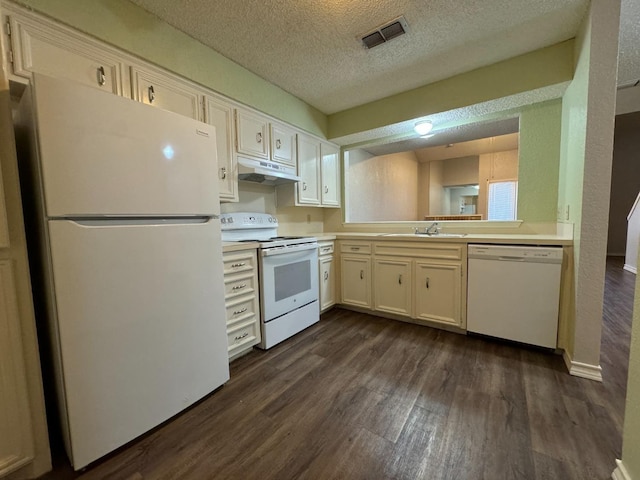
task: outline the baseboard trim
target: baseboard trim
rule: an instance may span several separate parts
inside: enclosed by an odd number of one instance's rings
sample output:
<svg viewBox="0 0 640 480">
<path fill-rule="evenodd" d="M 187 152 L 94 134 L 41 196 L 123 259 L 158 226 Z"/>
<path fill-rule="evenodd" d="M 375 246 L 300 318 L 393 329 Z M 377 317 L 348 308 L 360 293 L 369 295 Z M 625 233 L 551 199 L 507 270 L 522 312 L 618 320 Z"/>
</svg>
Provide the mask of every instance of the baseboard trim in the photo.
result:
<svg viewBox="0 0 640 480">
<path fill-rule="evenodd" d="M 613 472 L 611 476 L 612 480 L 632 480 L 632 478 L 629 474 L 624 465 L 622 462 L 622 460 L 616 459 L 616 463 L 617 467 L 616 468 Z"/>
<path fill-rule="evenodd" d="M 637 275 L 637 268 L 625 263 L 623 267 L 623 269 Z"/>
<path fill-rule="evenodd" d="M 567 367 L 569 374 L 575 376 L 601 382 L 603 381 L 602 376 L 602 368 L 598 365 L 594 365 L 573 361 L 566 349 L 563 353 L 563 358 Z"/>
</svg>

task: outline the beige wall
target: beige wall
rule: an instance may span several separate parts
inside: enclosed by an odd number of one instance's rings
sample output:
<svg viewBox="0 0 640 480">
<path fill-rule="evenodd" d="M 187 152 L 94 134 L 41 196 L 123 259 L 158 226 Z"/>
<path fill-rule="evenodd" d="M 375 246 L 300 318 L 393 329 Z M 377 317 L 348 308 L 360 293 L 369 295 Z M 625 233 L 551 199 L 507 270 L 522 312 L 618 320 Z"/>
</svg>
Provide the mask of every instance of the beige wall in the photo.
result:
<svg viewBox="0 0 640 480">
<path fill-rule="evenodd" d="M 616 116 L 611 189 L 611 197 L 609 211 L 609 221 L 607 251 L 608 255 L 624 255 L 626 246 L 627 222 L 627 216 L 640 190 L 640 112 Z"/>
<path fill-rule="evenodd" d="M 446 186 L 469 185 L 478 183 L 478 156 L 470 156 L 461 158 L 447 159 L 443 165 L 443 185 Z"/>
<path fill-rule="evenodd" d="M 443 208 L 443 189 L 444 161 L 435 161 L 429 162 L 429 183 L 428 187 L 429 197 L 429 215 L 440 215 Z"/>
<path fill-rule="evenodd" d="M 409 152 L 380 156 L 372 156 L 363 151 L 354 150 L 349 152 L 348 159 L 348 173 L 345 177 L 345 197 L 348 207 L 347 211 L 351 222 L 372 221 L 391 221 L 416 220 L 418 212 L 418 163 L 414 152 Z"/>
</svg>

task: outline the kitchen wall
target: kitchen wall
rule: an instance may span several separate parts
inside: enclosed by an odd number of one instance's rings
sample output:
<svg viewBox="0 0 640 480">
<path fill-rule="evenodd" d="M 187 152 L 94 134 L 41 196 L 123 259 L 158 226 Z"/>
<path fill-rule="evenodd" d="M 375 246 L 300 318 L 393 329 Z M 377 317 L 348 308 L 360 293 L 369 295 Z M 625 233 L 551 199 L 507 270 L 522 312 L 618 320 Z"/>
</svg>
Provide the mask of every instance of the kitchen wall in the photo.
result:
<svg viewBox="0 0 640 480">
<path fill-rule="evenodd" d="M 203 85 L 231 98 L 313 133 L 324 137 L 327 130 L 327 119 L 324 114 L 292 95 L 277 87 L 162 21 L 126 0 L 20 0 L 20 4 L 28 6 L 95 37 L 134 54 Z M 179 15 L 179 5 L 175 11 Z"/>
<path fill-rule="evenodd" d="M 348 208 L 349 221 L 357 222 L 370 221 L 392 221 L 413 220 L 417 219 L 418 177 L 418 164 L 416 156 L 412 151 L 380 156 L 373 156 L 363 150 L 355 150 L 348 152 L 348 169 L 345 173 L 345 202 Z"/>
<path fill-rule="evenodd" d="M 576 65 L 574 77 L 563 98 L 561 151 L 558 202 L 559 218 L 574 224 L 575 324 L 571 330 L 573 334 L 565 348 L 572 362 L 571 369 L 596 378 L 600 376 L 599 366 L 607 229 L 613 143 L 613 123 L 615 111 L 616 76 L 611 74 L 617 67 L 618 35 L 611 35 L 618 30 L 620 2 L 595 1 L 591 4 L 576 41 Z"/>
<path fill-rule="evenodd" d="M 636 280 L 635 296 L 633 314 L 632 335 L 631 339 L 625 414 L 624 418 L 622 460 L 629 475 L 628 479 L 640 479 L 640 275 Z"/>
<path fill-rule="evenodd" d="M 624 255 L 626 247 L 627 227 L 627 216 L 640 190 L 640 135 L 640 111 L 617 116 L 615 122 L 614 144 L 610 203 L 607 251 L 608 255 Z"/>
</svg>

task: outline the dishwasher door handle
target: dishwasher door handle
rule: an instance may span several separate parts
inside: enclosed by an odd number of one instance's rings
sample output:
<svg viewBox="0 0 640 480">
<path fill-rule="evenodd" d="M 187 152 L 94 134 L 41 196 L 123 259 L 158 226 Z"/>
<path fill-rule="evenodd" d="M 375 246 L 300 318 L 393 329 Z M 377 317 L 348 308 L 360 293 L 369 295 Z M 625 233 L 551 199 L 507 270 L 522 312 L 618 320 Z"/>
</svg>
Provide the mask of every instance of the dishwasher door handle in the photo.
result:
<svg viewBox="0 0 640 480">
<path fill-rule="evenodd" d="M 517 256 L 500 256 L 499 255 L 498 260 L 503 261 L 514 261 L 525 262 L 527 259 L 523 257 Z"/>
</svg>

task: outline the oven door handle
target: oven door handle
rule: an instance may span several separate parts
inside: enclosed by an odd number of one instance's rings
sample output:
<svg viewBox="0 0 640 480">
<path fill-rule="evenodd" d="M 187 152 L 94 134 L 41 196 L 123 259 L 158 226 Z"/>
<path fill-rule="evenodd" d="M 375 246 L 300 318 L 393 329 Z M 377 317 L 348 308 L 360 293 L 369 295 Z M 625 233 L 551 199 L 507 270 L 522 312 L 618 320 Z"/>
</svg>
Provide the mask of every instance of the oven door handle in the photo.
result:
<svg viewBox="0 0 640 480">
<path fill-rule="evenodd" d="M 261 254 L 263 257 L 270 256 L 286 254 L 290 253 L 294 253 L 307 250 L 318 250 L 318 242 L 311 242 L 313 243 L 308 243 L 293 245 L 285 247 L 279 247 L 265 248 L 261 249 Z"/>
</svg>

